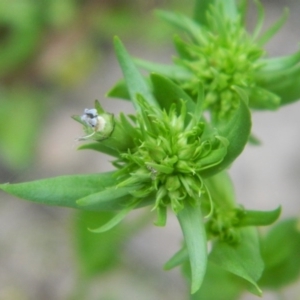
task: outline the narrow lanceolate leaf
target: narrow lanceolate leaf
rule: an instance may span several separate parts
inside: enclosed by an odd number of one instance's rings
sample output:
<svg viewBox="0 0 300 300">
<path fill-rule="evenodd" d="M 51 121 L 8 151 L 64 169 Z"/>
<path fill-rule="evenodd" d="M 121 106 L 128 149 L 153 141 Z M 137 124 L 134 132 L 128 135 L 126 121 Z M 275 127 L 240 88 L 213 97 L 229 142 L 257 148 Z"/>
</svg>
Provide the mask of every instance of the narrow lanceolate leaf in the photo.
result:
<svg viewBox="0 0 300 300">
<path fill-rule="evenodd" d="M 260 33 L 264 23 L 264 16 L 265 18 L 264 8 L 260 1 L 256 0 L 255 2 L 254 0 L 257 10 L 257 14 L 258 14 L 257 18 L 257 22 L 252 35 L 253 40 L 256 40 Z"/>
<path fill-rule="evenodd" d="M 248 8 L 248 0 L 241 0 L 240 2 L 239 0 L 238 7 L 238 11 L 241 22 L 241 23 L 244 27 L 246 24 L 246 20 Z"/>
<path fill-rule="evenodd" d="M 85 206 L 96 205 L 102 202 L 109 202 L 117 198 L 121 198 L 125 196 L 130 195 L 130 192 L 135 190 L 138 189 L 138 186 L 122 187 L 111 186 L 96 193 L 85 196 L 76 201 L 79 206 Z"/>
<path fill-rule="evenodd" d="M 259 241 L 257 232 L 254 227 L 248 227 L 246 228 L 240 229 L 241 237 L 241 241 L 237 244 L 229 244 L 225 242 L 218 241 L 214 246 L 209 256 L 209 260 L 225 270 L 230 272 L 244 279 L 250 283 L 249 290 L 256 295 L 261 296 L 262 292 L 258 286 L 257 282 L 261 276 L 264 268 L 264 264 L 262 258 L 261 258 Z"/>
<path fill-rule="evenodd" d="M 234 21 L 236 20 L 238 16 L 236 2 L 235 0 L 226 0 L 226 5 L 225 2 L 222 0 L 214 0 L 216 1 L 216 5 L 223 5 L 224 14 L 229 20 Z"/>
<path fill-rule="evenodd" d="M 224 159 L 225 155 L 226 157 L 227 149 L 224 147 L 214 150 L 212 150 L 209 155 L 201 159 L 200 164 L 201 162 L 201 170 L 204 170 L 211 167 L 213 164 L 217 165 Z"/>
<path fill-rule="evenodd" d="M 94 142 L 96 143 L 87 143 L 82 145 L 77 148 L 79 150 L 85 150 L 87 149 L 96 151 L 115 157 L 119 157 L 119 152 L 114 149 L 107 146 L 103 143 L 99 142 Z"/>
<path fill-rule="evenodd" d="M 190 78 L 191 74 L 187 69 L 182 67 L 178 65 L 173 64 L 171 65 L 154 63 L 147 61 L 139 59 L 134 60 L 137 65 L 138 66 L 148 71 L 160 74 L 164 76 L 173 80 L 179 81 L 186 80 Z"/>
<path fill-rule="evenodd" d="M 185 101 L 187 110 L 190 114 L 195 112 L 195 104 L 191 98 L 177 85 L 169 79 L 161 75 L 157 74 L 151 74 L 151 80 L 153 87 L 153 91 L 156 98 L 160 106 L 168 112 L 170 108 L 174 102 L 178 108 L 178 113 L 180 113 L 180 109 L 182 105 L 181 100 Z M 190 118 L 189 114 L 186 119 Z"/>
<path fill-rule="evenodd" d="M 258 109 L 262 109 L 275 110 L 279 108 L 281 100 L 279 96 L 278 95 L 267 90 L 259 87 L 254 87 L 251 89 L 251 93 L 249 96 L 249 105 L 251 108 Z"/>
<path fill-rule="evenodd" d="M 130 96 L 125 80 L 121 79 L 123 80 L 119 80 L 106 94 L 106 97 L 114 98 L 118 98 L 126 100 L 130 100 L 131 97 Z"/>
<path fill-rule="evenodd" d="M 206 15 L 207 17 L 207 11 L 209 7 L 214 1 L 210 0 L 197 0 L 195 1 L 194 12 L 194 19 L 200 24 L 206 26 L 207 24 L 207 20 Z"/>
<path fill-rule="evenodd" d="M 229 120 L 225 124 L 221 124 L 217 125 L 219 135 L 224 137 L 228 140 L 229 144 L 227 148 L 227 153 L 221 163 L 211 168 L 204 170 L 200 175 L 207 177 L 216 174 L 230 166 L 231 163 L 240 155 L 248 141 L 250 135 L 251 129 L 251 115 L 248 107 L 245 102 L 245 99 L 241 99 L 239 106 Z"/>
<path fill-rule="evenodd" d="M 196 121 L 200 121 L 202 117 L 202 115 L 204 108 L 204 98 L 205 100 L 204 92 L 204 88 L 203 84 L 199 82 L 199 85 L 197 98 L 195 107 L 195 111 L 193 115 Z"/>
<path fill-rule="evenodd" d="M 183 209 L 177 215 L 184 237 L 189 256 L 190 263 L 191 269 L 191 293 L 195 293 L 200 287 L 202 283 L 205 274 L 207 261 L 207 243 L 205 229 L 201 211 L 200 206 L 196 206 L 194 207 L 187 203 L 186 203 Z"/>
<path fill-rule="evenodd" d="M 294 82 L 299 82 L 300 78 L 300 67 L 298 63 L 297 65 L 287 70 L 280 71 L 276 72 L 269 76 L 261 76 L 259 73 L 258 82 L 259 86 L 260 86 L 279 96 L 281 100 L 280 104 L 283 105 L 291 103 L 300 99 L 300 85 Z"/>
<path fill-rule="evenodd" d="M 77 175 L 63 176 L 16 184 L 1 184 L 0 189 L 8 193 L 20 198 L 31 201 L 44 204 L 76 208 L 81 208 L 76 202 L 76 200 L 101 191 L 116 184 L 116 178 L 113 177 L 114 172 L 109 172 L 107 173 L 97 174 Z M 111 202 L 106 208 L 114 209 Z M 120 209 L 119 204 L 115 203 L 115 209 Z M 106 206 L 102 208 L 105 210 Z M 85 208 L 89 210 L 89 207 Z"/>
<path fill-rule="evenodd" d="M 289 13 L 288 9 L 285 9 L 282 15 L 260 38 L 258 38 L 257 43 L 259 46 L 263 46 L 265 44 L 279 31 L 286 21 Z"/>
<path fill-rule="evenodd" d="M 165 263 L 164 268 L 165 270 L 169 270 L 180 265 L 186 261 L 188 260 L 189 256 L 187 248 L 185 246 L 182 248 L 177 252 Z"/>
<path fill-rule="evenodd" d="M 205 180 L 205 184 L 210 192 L 211 194 L 212 199 L 214 199 L 214 203 L 216 203 L 219 207 L 232 208 L 236 207 L 235 191 L 234 188 L 233 183 L 230 177 L 227 172 L 223 171 Z"/>
<path fill-rule="evenodd" d="M 266 75 L 272 75 L 273 72 L 282 71 L 292 67 L 300 61 L 300 51 L 298 51 L 290 55 L 272 58 L 264 59 L 260 60 L 260 62 L 263 65 L 261 69 L 259 69 L 259 74 L 260 72 L 263 76 Z"/>
<path fill-rule="evenodd" d="M 146 83 L 143 77 L 139 72 L 132 59 L 123 45 L 119 38 L 115 37 L 114 42 L 115 49 L 117 57 L 123 73 L 126 83 L 131 99 L 136 109 L 139 109 L 139 105 L 137 99 L 137 94 L 141 94 L 146 100 L 150 105 L 157 105 L 156 101 L 150 91 L 149 87 Z"/>
<path fill-rule="evenodd" d="M 174 13 L 167 11 L 157 11 L 157 15 L 175 27 L 180 30 L 186 31 L 186 33 L 190 34 L 192 38 L 196 41 L 200 40 L 202 36 L 202 29 L 200 25 L 198 23 L 191 19 L 183 15 L 178 13 Z"/>
<path fill-rule="evenodd" d="M 269 225 L 273 223 L 279 218 L 281 212 L 281 208 L 280 205 L 277 209 L 270 211 L 256 211 L 246 210 L 245 213 L 238 224 L 238 226 L 242 227 L 243 226 L 264 226 Z"/>
<path fill-rule="evenodd" d="M 193 60 L 193 56 L 190 50 L 189 49 L 189 43 L 186 42 L 182 40 L 182 38 L 177 35 L 176 34 L 173 38 L 174 45 L 176 50 L 178 54 L 181 59 Z M 173 60 L 176 61 L 176 58 Z"/>
<path fill-rule="evenodd" d="M 129 236 L 128 228 L 125 226 L 117 226 L 109 232 L 103 233 L 100 237 L 86 229 L 86 228 L 99 226 L 109 221 L 115 214 L 114 212 L 103 212 L 79 211 L 73 216 L 74 226 L 72 232 L 72 239 L 75 253 L 77 257 L 76 260 L 80 277 L 87 280 L 96 275 L 98 275 L 107 271 L 114 267 L 118 262 L 117 258 L 122 250 L 123 241 Z"/>
<path fill-rule="evenodd" d="M 102 233 L 107 231 L 111 229 L 120 223 L 127 215 L 131 210 L 133 210 L 136 205 L 136 203 L 133 204 L 128 206 L 123 209 L 113 217 L 106 223 L 98 228 L 94 229 L 88 229 L 92 232 L 97 233 Z"/>
</svg>

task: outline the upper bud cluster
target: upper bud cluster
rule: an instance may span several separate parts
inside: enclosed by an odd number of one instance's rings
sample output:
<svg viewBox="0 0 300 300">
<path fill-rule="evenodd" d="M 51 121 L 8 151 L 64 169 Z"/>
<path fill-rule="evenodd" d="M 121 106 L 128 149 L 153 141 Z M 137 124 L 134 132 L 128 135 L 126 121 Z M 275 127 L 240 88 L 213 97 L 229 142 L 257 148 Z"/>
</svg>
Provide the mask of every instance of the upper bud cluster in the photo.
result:
<svg viewBox="0 0 300 300">
<path fill-rule="evenodd" d="M 239 102 L 238 94 L 231 88 L 235 86 L 247 89 L 251 89 L 255 84 L 255 72 L 261 66 L 257 61 L 265 52 L 255 44 L 242 26 L 239 20 L 228 20 L 224 14 L 220 13 L 221 7 L 216 7 L 212 7 L 208 15 L 208 22 L 207 27 L 199 27 L 198 37 L 191 42 L 184 42 L 178 38 L 175 42 L 180 45 L 179 57 L 175 58 L 175 63 L 182 66 L 190 72 L 190 78 L 181 82 L 181 86 L 191 94 L 196 96 L 199 81 L 203 83 L 206 95 L 205 100 L 205 105 L 216 117 L 221 118 L 227 117 L 237 106 Z"/>
</svg>

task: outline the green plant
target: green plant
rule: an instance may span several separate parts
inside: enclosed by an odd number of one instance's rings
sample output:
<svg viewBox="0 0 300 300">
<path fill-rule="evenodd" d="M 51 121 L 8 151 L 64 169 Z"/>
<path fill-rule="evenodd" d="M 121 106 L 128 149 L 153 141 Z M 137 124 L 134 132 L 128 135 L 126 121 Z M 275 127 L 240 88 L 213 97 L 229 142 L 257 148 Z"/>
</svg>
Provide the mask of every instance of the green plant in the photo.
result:
<svg viewBox="0 0 300 300">
<path fill-rule="evenodd" d="M 105 112 L 97 100 L 93 109 L 86 109 L 83 115 L 72 117 L 82 124 L 86 135 L 79 140 L 89 141 L 78 148 L 106 153 L 114 158 L 115 171 L 99 174 L 64 176 L 24 183 L 0 185 L 1 189 L 16 196 L 35 202 L 93 211 L 116 211 L 106 223 L 101 222 L 101 227 L 89 229 L 95 233 L 103 233 L 118 225 L 131 210 L 148 205 L 157 214 L 156 225 L 162 226 L 166 225 L 168 211 L 172 211 L 178 219 L 184 238 L 184 245 L 165 265 L 166 270 L 181 265 L 184 273 L 190 282 L 192 299 L 235 299 L 246 289 L 259 297 L 262 293 L 261 287 L 278 288 L 297 278 L 300 268 L 294 261 L 299 257 L 300 234 L 294 219 L 279 223 L 265 236 L 258 233 L 257 226 L 271 225 L 279 217 L 281 208 L 270 211 L 258 211 L 248 210 L 238 204 L 233 193 L 234 189 L 227 170 L 241 153 L 249 141 L 255 140 L 251 134 L 251 114 L 256 109 L 274 109 L 297 100 L 300 95 L 300 87 L 296 84 L 300 74 L 300 51 L 288 56 L 270 59 L 266 58 L 262 47 L 278 30 L 286 18 L 286 14 L 267 31 L 261 34 L 264 13 L 260 3 L 255 0 L 258 10 L 258 22 L 251 36 L 244 27 L 247 1 L 240 1 L 238 6 L 235 1 L 200 1 L 196 2 L 194 19 L 168 12 L 160 12 L 159 15 L 185 33 L 186 39 L 175 36 L 174 41 L 178 54 L 172 65 L 164 65 L 132 59 L 118 38 L 114 40 L 115 49 L 124 77 L 108 92 L 109 96 L 131 100 L 136 110 L 136 114 L 128 116 L 121 114 L 117 117 Z M 150 77 L 144 78 L 137 69 L 137 65 L 151 71 Z M 273 270 L 282 270 L 282 276 L 275 278 Z M 286 239 L 286 245 L 279 242 L 278 236 Z M 93 273 L 93 261 L 85 261 L 92 264 L 88 269 Z M 207 251 L 207 242 L 211 243 L 211 251 Z"/>
</svg>

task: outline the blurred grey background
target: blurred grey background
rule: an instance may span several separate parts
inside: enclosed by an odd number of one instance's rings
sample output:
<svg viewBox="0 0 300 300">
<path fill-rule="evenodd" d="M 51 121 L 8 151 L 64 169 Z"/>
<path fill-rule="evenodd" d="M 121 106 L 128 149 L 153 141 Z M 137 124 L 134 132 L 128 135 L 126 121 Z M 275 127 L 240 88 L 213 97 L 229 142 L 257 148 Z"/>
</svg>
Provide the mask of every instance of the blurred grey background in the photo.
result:
<svg viewBox="0 0 300 300">
<path fill-rule="evenodd" d="M 152 9 L 171 6 L 182 10 L 183 4 L 178 2 L 172 6 L 168 1 L 151 1 L 147 4 L 132 0 L 133 12 L 150 19 L 155 30 L 146 30 L 145 35 L 127 20 L 118 27 L 111 25 L 108 33 L 104 30 L 109 19 L 99 12 L 99 18 L 103 21 L 92 34 L 101 36 L 95 49 L 100 49 L 98 55 L 96 50 L 89 50 L 89 44 L 79 43 L 84 55 L 78 56 L 66 75 L 61 71 L 56 73 L 49 68 L 59 59 L 64 60 L 78 44 L 73 42 L 85 40 L 81 22 L 76 22 L 75 31 L 71 21 L 69 26 L 48 29 L 50 33 L 39 50 L 29 70 L 14 71 L 8 78 L 3 76 L 1 86 L 10 85 L 22 82 L 26 86 L 30 76 L 39 90 L 51 91 L 48 102 L 37 124 L 38 128 L 37 140 L 33 158 L 30 163 L 21 168 L 9 165 L 4 155 L 0 160 L 0 182 L 15 182 L 68 174 L 101 172 L 111 169 L 109 157 L 88 151 L 75 151 L 79 143 L 74 140 L 82 135 L 81 126 L 72 120 L 69 116 L 82 113 L 84 108 L 91 108 L 95 99 L 99 99 L 106 110 L 117 114 L 121 111 L 132 112 L 131 104 L 120 100 L 105 99 L 104 95 L 122 75 L 113 52 L 111 38 L 112 34 L 118 34 L 124 42 L 129 52 L 134 56 L 159 62 L 170 62 L 173 49 L 167 28 L 165 37 L 158 32 L 162 22 L 154 20 Z M 72 236 L 73 224 L 75 216 L 74 210 L 33 204 L 0 193 L 0 300 L 62 300 L 71 299 L 74 285 L 78 285 Z M 282 217 L 299 215 L 300 141 L 299 129 L 300 102 L 283 108 L 276 112 L 258 112 L 253 117 L 253 131 L 263 143 L 260 147 L 248 146 L 242 155 L 234 164 L 230 171 L 235 185 L 238 201 L 250 209 L 273 209 L 281 204 L 283 208 Z M 180 300 L 187 299 L 187 289 L 178 269 L 167 272 L 162 270 L 163 264 L 179 249 L 181 242 L 181 232 L 175 218 L 170 214 L 166 228 L 148 226 L 128 240 L 122 250 L 121 264 L 117 269 L 95 279 L 90 288 L 87 300 L 150 300 L 165 299 Z M 268 53 L 273 56 L 291 53 L 297 49 L 300 38 L 300 2 L 295 0 L 281 1 L 263 1 L 266 12 L 266 27 L 279 18 L 284 7 L 289 7 L 290 13 L 288 21 L 280 32 L 267 46 Z M 283 299 L 300 299 L 300 284 L 296 283 L 283 291 Z M 122 1 L 113 1 L 115 6 L 108 7 L 106 1 L 90 1 L 100 12 L 104 6 L 112 17 Z M 271 292 L 266 291 L 261 299 L 268 300 L 278 299 Z M 14 111 L 10 111 L 9 126 L 14 126 Z M 73 79 L 77 73 L 85 72 L 85 76 Z M 248 300 L 257 298 L 247 294 L 242 298 Z M 138 211 L 129 216 L 128 221 L 138 215 Z M 184 8 L 188 12 L 192 6 L 191 2 Z M 93 6 L 85 8 L 88 15 Z M 89 62 L 89 55 L 94 58 Z M 253 22 L 250 15 L 249 24 Z M 129 31 L 123 29 L 128 25 Z"/>
</svg>

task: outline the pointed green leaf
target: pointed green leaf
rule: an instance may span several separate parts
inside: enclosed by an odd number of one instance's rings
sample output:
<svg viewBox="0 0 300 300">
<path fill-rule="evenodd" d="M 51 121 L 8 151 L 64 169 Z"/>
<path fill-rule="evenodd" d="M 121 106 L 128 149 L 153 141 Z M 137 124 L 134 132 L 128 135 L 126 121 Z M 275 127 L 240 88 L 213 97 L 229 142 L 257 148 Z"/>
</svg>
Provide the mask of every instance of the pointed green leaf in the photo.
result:
<svg viewBox="0 0 300 300">
<path fill-rule="evenodd" d="M 196 41 L 201 41 L 202 35 L 202 29 L 200 25 L 196 22 L 188 17 L 178 13 L 174 13 L 167 11 L 157 11 L 157 15 L 175 27 L 180 30 L 182 30 L 189 34 Z"/>
<path fill-rule="evenodd" d="M 106 223 L 95 229 L 91 229 L 89 228 L 90 231 L 94 233 L 102 233 L 107 231 L 113 228 L 121 222 L 127 215 L 131 210 L 133 210 L 137 203 L 135 203 L 126 207 L 116 214 Z"/>
<path fill-rule="evenodd" d="M 247 105 L 246 104 L 244 99 L 241 99 L 239 106 L 229 120 L 223 124 L 218 124 L 217 126 L 219 135 L 224 137 L 228 140 L 229 144 L 227 148 L 227 153 L 225 157 L 221 163 L 211 168 L 205 170 L 201 172 L 201 175 L 206 177 L 211 176 L 225 169 L 230 166 L 233 161 L 240 155 L 248 141 L 250 135 L 251 129 L 251 114 Z"/>
<path fill-rule="evenodd" d="M 182 210 L 178 213 L 177 217 L 178 219 L 183 233 L 189 256 L 190 263 L 191 269 L 191 293 L 195 293 L 200 287 L 202 283 L 205 274 L 207 261 L 207 243 L 205 230 L 204 223 L 202 216 L 201 210 L 199 205 L 194 207 L 187 202 Z"/>
<path fill-rule="evenodd" d="M 207 187 L 211 194 L 212 199 L 214 199 L 214 203 L 216 203 L 221 209 L 221 207 L 225 207 L 226 209 L 230 208 L 234 209 L 236 206 L 235 191 L 232 180 L 231 179 L 227 172 L 223 171 L 223 172 L 218 173 L 215 175 L 206 179 L 205 182 L 206 187 Z"/>
<path fill-rule="evenodd" d="M 114 149 L 107 146 L 104 143 L 100 142 L 96 142 L 94 143 L 89 143 L 83 144 L 76 149 L 81 150 L 85 150 L 87 149 L 96 151 L 115 157 L 119 157 L 119 152 Z"/>
<path fill-rule="evenodd" d="M 139 72 L 132 59 L 123 45 L 119 38 L 115 37 L 114 42 L 115 49 L 118 60 L 122 70 L 131 99 L 134 105 L 138 110 L 139 106 L 137 99 L 137 94 L 141 94 L 146 100 L 150 105 L 157 105 L 156 101 L 151 93 L 149 87 L 145 81 L 143 77 Z"/>
<path fill-rule="evenodd" d="M 297 227 L 297 221 L 300 222 L 295 218 L 289 218 L 291 219 L 284 220 L 278 223 L 273 227 L 262 240 L 262 254 L 266 266 L 263 275 L 260 280 L 259 284 L 266 287 L 277 290 L 285 286 L 294 282 L 299 278 L 300 272 L 300 234 L 299 227 Z"/>
<path fill-rule="evenodd" d="M 159 205 L 156 209 L 157 217 L 156 222 L 155 220 L 154 225 L 158 226 L 163 227 L 166 225 L 167 217 L 167 207 L 165 206 Z"/>
<path fill-rule="evenodd" d="M 197 97 L 194 115 L 195 119 L 199 122 L 201 120 L 203 111 L 204 111 L 204 98 L 205 100 L 204 91 L 204 87 L 202 83 L 200 81 L 199 84 L 198 93 Z"/>
<path fill-rule="evenodd" d="M 259 38 L 258 37 L 257 44 L 260 46 L 262 46 L 268 42 L 280 29 L 283 26 L 287 19 L 289 12 L 287 8 L 285 8 L 283 13 L 281 17 Z"/>
<path fill-rule="evenodd" d="M 168 112 L 173 103 L 175 103 L 178 109 L 178 113 L 180 113 L 181 104 L 181 100 L 185 101 L 187 110 L 187 112 L 194 113 L 195 109 L 195 104 L 191 98 L 177 85 L 169 79 L 161 75 L 157 74 L 151 74 L 151 79 L 153 86 L 154 94 L 157 100 L 161 107 Z M 191 118 L 188 115 L 187 118 Z"/>
<path fill-rule="evenodd" d="M 72 229 L 75 252 L 78 258 L 76 261 L 79 266 L 80 275 L 85 278 L 90 278 L 98 274 L 109 270 L 115 266 L 118 262 L 119 253 L 122 248 L 122 243 L 128 235 L 127 232 L 123 226 L 117 226 L 108 232 L 104 233 L 100 236 L 91 232 L 86 228 L 98 226 L 100 224 L 104 224 L 110 220 L 115 214 L 114 212 L 101 212 L 81 211 L 77 211 L 74 218 L 74 231 Z"/>
<path fill-rule="evenodd" d="M 216 5 L 221 4 L 224 11 L 225 16 L 229 19 L 229 20 L 234 21 L 237 19 L 238 15 L 237 9 L 236 2 L 235 0 L 226 0 L 226 5 L 225 2 L 222 0 L 214 0 L 216 1 Z"/>
<path fill-rule="evenodd" d="M 197 0 L 195 1 L 194 14 L 194 18 L 198 23 L 202 25 L 207 26 L 207 17 L 206 19 L 207 12 L 210 6 L 216 0 Z"/>
<path fill-rule="evenodd" d="M 82 208 L 76 202 L 76 200 L 98 192 L 104 190 L 108 187 L 114 186 L 116 183 L 116 178 L 113 176 L 114 172 L 108 172 L 108 173 L 80 175 L 61 176 L 57 177 L 16 184 L 1 184 L 0 189 L 19 198 L 43 204 L 77 208 Z M 120 209 L 120 203 L 112 201 L 103 205 L 103 210 L 109 210 Z M 85 207 L 85 209 L 93 209 L 93 207 Z"/>
<path fill-rule="evenodd" d="M 204 170 L 213 166 L 220 164 L 221 161 L 223 160 L 227 153 L 227 151 L 226 147 L 222 147 L 222 148 L 217 149 L 210 152 L 209 155 L 208 155 L 200 160 L 200 164 L 201 170 Z"/>
<path fill-rule="evenodd" d="M 177 81 L 187 80 L 191 75 L 191 73 L 185 68 L 175 64 L 171 65 L 162 64 L 154 63 L 147 61 L 139 59 L 135 59 L 135 63 L 140 67 L 148 71 L 160 74 L 170 79 Z"/>
<path fill-rule="evenodd" d="M 258 73 L 262 76 L 266 76 L 274 74 L 274 72 L 282 71 L 292 67 L 298 63 L 299 63 L 300 59 L 300 50 L 290 55 L 272 58 L 264 59 L 260 60 L 261 64 L 264 65 L 260 68 Z"/>
<path fill-rule="evenodd" d="M 81 198 L 76 201 L 79 206 L 89 206 L 112 201 L 113 200 L 117 198 L 121 198 L 130 194 L 131 191 L 136 191 L 139 187 L 140 186 L 136 186 L 122 187 L 113 186 L 101 190 L 100 192 L 94 193 Z"/>
<path fill-rule="evenodd" d="M 279 218 L 281 212 L 281 208 L 280 205 L 277 209 L 270 211 L 255 211 L 247 210 L 245 211 L 243 216 L 240 220 L 237 226 L 264 226 L 269 225 L 273 223 Z"/>
<path fill-rule="evenodd" d="M 246 20 L 248 8 L 248 0 L 240 0 L 238 4 L 238 10 L 240 17 L 241 21 L 241 25 L 245 26 L 246 24 Z"/>
<path fill-rule="evenodd" d="M 248 227 L 246 228 L 240 229 L 241 237 L 239 244 L 229 244 L 225 242 L 218 241 L 214 246 L 209 256 L 209 260 L 225 270 L 234 274 L 244 279 L 250 283 L 254 287 L 250 291 L 260 297 L 262 293 L 260 289 L 257 284 L 258 279 L 261 277 L 263 271 L 264 265 L 260 252 L 260 248 L 258 236 L 256 229 L 252 227 Z"/>
<path fill-rule="evenodd" d="M 105 96 L 107 97 L 124 99 L 125 100 L 129 100 L 131 99 L 126 83 L 124 79 L 121 79 L 107 92 Z"/>
<path fill-rule="evenodd" d="M 190 299 L 193 300 L 236 300 L 241 299 L 241 295 L 245 289 L 245 284 L 244 280 L 229 272 L 221 268 L 212 262 L 208 261 L 207 271 L 202 285 L 199 291 L 192 295 Z"/>
<path fill-rule="evenodd" d="M 264 8 L 260 0 L 256 0 L 254 1 L 257 9 L 258 14 L 257 21 L 257 22 L 254 29 L 253 36 L 253 40 L 256 40 L 260 33 L 264 23 L 264 16 L 265 18 Z"/>
<path fill-rule="evenodd" d="M 275 110 L 279 108 L 280 104 L 280 98 L 278 95 L 267 90 L 259 87 L 253 87 L 250 94 L 249 99 L 249 105 L 251 108 L 258 109 L 262 109 Z"/>
<path fill-rule="evenodd" d="M 240 100 L 244 101 L 244 103 L 248 105 L 249 103 L 249 93 L 247 89 L 239 87 L 240 86 L 232 85 L 231 88 L 237 93 L 240 98 Z"/>
<path fill-rule="evenodd" d="M 254 145 L 252 146 L 257 146 L 261 145 L 261 140 L 253 134 L 251 133 L 250 137 L 249 135 L 249 141 L 248 139 L 249 144 Z"/>
<path fill-rule="evenodd" d="M 194 60 L 193 55 L 190 50 L 190 45 L 184 41 L 177 35 L 176 34 L 173 38 L 173 43 L 174 41 L 175 48 L 177 52 L 180 57 L 180 58 L 188 60 Z M 176 57 L 174 60 L 176 64 Z M 179 63 L 183 63 L 179 60 Z"/>
<path fill-rule="evenodd" d="M 296 101 L 300 99 L 300 85 L 295 83 L 299 82 L 300 78 L 300 68 L 299 64 L 289 69 L 277 72 L 273 72 L 273 75 L 267 76 L 259 76 L 258 80 L 258 85 L 267 90 L 279 96 L 281 100 L 280 104 L 283 105 L 291 103 Z"/>
<path fill-rule="evenodd" d="M 165 270 L 169 270 L 180 265 L 185 262 L 189 259 L 189 256 L 187 248 L 184 246 L 177 252 L 165 263 L 164 268 Z"/>
</svg>

